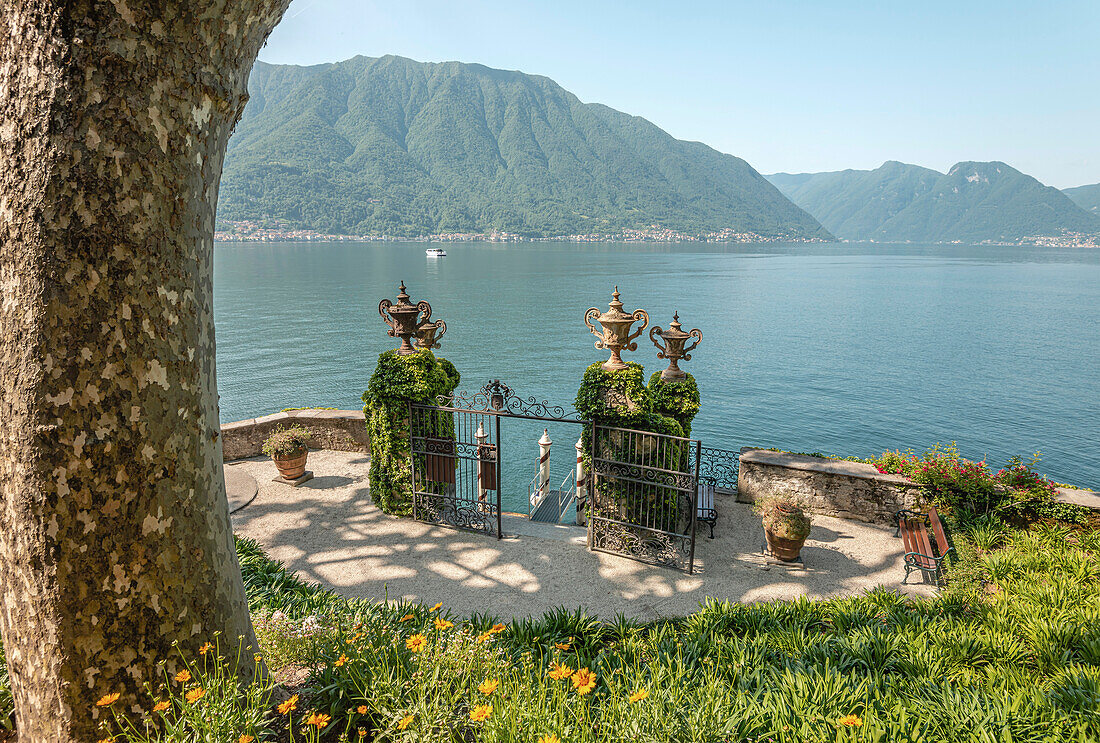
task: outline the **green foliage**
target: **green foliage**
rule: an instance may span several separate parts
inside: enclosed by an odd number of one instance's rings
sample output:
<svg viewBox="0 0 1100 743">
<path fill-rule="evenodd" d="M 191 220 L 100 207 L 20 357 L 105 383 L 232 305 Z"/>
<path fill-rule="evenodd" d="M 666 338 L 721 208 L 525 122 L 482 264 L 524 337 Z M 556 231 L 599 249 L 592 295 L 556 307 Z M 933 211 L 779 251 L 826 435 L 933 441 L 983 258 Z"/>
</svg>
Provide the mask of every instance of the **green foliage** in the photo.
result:
<svg viewBox="0 0 1100 743">
<path fill-rule="evenodd" d="M 12 696 L 11 686 L 2 642 L 0 642 L 0 730 L 14 730 L 14 704 Z"/>
<path fill-rule="evenodd" d="M 607 371 L 602 368 L 602 362 L 596 362 L 586 368 L 575 399 L 575 408 L 582 418 L 608 425 L 626 428 L 639 428 L 648 421 L 652 413 L 652 408 L 648 390 L 644 382 L 644 368 L 639 364 L 629 361 L 626 369 Z"/>
<path fill-rule="evenodd" d="M 805 539 L 810 534 L 812 522 L 812 516 L 804 510 L 799 500 L 792 496 L 781 494 L 762 499 L 754 505 L 754 510 L 761 515 L 764 528 L 780 538 L 794 540 Z"/>
<path fill-rule="evenodd" d="M 691 436 L 692 422 L 700 408 L 700 394 L 694 377 L 689 372 L 683 380 L 673 381 L 661 380 L 661 372 L 655 372 L 650 377 L 648 385 L 649 398 L 654 412 L 673 419 L 679 423 L 684 436 Z"/>
<path fill-rule="evenodd" d="M 306 428 L 298 425 L 288 428 L 278 426 L 263 443 L 261 450 L 265 455 L 273 458 L 277 457 L 281 458 L 298 456 L 306 450 L 311 434 Z"/>
<path fill-rule="evenodd" d="M 1012 241 L 1036 235 L 1057 235 L 1063 230 L 1100 234 L 1100 215 L 1084 211 L 1064 194 L 1001 162 L 960 162 L 945 175 L 926 168 L 889 161 L 876 170 L 868 171 L 851 170 L 808 174 L 776 174 L 767 178 L 794 202 L 809 212 L 828 230 L 843 239 L 890 241 Z"/>
<path fill-rule="evenodd" d="M 403 356 L 392 350 L 381 354 L 363 397 L 366 422 L 370 439 L 371 463 L 369 482 L 372 499 L 384 512 L 404 516 L 410 515 L 412 502 L 411 472 L 409 466 L 409 401 L 436 404 L 438 396 L 451 394 L 459 384 L 460 375 L 451 362 L 436 357 L 429 349 Z M 453 418 L 448 414 L 433 417 L 434 434 L 444 436 L 453 433 Z"/>
<path fill-rule="evenodd" d="M 691 235 L 731 228 L 771 237 L 829 237 L 811 217 L 788 201 L 744 161 L 698 143 L 676 140 L 649 122 L 600 105 L 583 103 L 548 78 L 454 62 L 435 64 L 388 56 L 376 59 L 362 57 L 309 68 L 256 63 L 249 80 L 250 100 L 228 146 L 217 213 L 221 220 L 275 221 L 325 232 L 403 236 L 448 232 L 506 231 L 529 236 L 612 233 L 659 224 Z"/>
<path fill-rule="evenodd" d="M 710 599 L 692 616 L 639 622 L 622 617 L 603 622 L 579 610 L 558 609 L 543 616 L 500 622 L 486 614 L 461 618 L 420 605 L 341 599 L 330 591 L 306 583 L 315 607 L 328 606 L 314 644 L 301 656 L 313 671 L 303 698 L 309 709 L 331 715 L 336 735 L 364 730 L 381 740 L 486 741 L 534 740 L 552 733 L 564 741 L 697 740 L 847 741 L 1085 741 L 1100 737 L 1100 567 L 1091 556 L 1100 551 L 1100 533 L 1042 526 L 1020 531 L 1001 523 L 997 544 L 979 552 L 971 536 L 990 521 L 952 522 L 960 562 L 939 598 L 913 599 L 884 588 L 849 597 L 820 601 L 805 599 L 748 604 Z M 252 543 L 238 540 L 251 603 L 278 610 L 284 584 L 281 567 L 263 570 Z M 559 665 L 592 670 L 596 685 L 582 696 L 568 674 L 549 675 Z M 469 714 L 480 705 L 492 705 L 488 719 L 475 723 Z M 422 634 L 425 646 L 414 652 L 408 640 Z M 478 689 L 488 679 L 499 683 L 488 695 Z M 299 608 L 300 597 L 293 593 L 287 615 Z M 311 618 L 293 621 L 300 632 Z"/>
</svg>

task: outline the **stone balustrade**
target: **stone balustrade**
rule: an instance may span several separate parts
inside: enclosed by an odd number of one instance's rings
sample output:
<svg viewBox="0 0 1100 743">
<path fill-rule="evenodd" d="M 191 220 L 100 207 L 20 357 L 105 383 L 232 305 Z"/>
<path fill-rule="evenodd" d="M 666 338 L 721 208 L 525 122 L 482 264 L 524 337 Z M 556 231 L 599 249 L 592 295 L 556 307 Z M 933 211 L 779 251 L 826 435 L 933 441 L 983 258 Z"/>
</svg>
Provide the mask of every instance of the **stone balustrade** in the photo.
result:
<svg viewBox="0 0 1100 743">
<path fill-rule="evenodd" d="M 365 426 L 364 413 L 358 410 L 301 409 L 281 412 L 257 418 L 228 423 L 221 426 L 224 461 L 248 458 L 261 455 L 262 443 L 278 425 L 286 428 L 296 425 L 301 425 L 311 432 L 310 448 L 349 451 L 369 452 L 369 437 Z"/>
</svg>

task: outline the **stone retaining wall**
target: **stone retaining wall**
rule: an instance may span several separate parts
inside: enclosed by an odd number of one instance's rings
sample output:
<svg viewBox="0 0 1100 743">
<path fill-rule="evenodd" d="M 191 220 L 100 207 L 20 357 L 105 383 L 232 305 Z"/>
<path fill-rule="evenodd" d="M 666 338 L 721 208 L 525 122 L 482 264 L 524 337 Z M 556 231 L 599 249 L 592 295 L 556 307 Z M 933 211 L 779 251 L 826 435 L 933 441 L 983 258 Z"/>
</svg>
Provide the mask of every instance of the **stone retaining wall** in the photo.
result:
<svg viewBox="0 0 1100 743">
<path fill-rule="evenodd" d="M 880 474 L 872 465 L 758 449 L 742 449 L 738 478 L 738 500 L 747 504 L 771 495 L 789 492 L 800 498 L 811 513 L 872 523 L 893 525 L 895 512 L 903 508 L 916 508 L 919 488 L 904 477 Z"/>
<path fill-rule="evenodd" d="M 262 455 L 261 448 L 264 441 L 277 426 L 289 427 L 295 425 L 304 426 L 312 435 L 309 448 L 369 452 L 369 441 L 363 411 L 345 410 L 304 409 L 281 412 L 258 418 L 228 423 L 221 426 L 224 462 Z"/>
</svg>

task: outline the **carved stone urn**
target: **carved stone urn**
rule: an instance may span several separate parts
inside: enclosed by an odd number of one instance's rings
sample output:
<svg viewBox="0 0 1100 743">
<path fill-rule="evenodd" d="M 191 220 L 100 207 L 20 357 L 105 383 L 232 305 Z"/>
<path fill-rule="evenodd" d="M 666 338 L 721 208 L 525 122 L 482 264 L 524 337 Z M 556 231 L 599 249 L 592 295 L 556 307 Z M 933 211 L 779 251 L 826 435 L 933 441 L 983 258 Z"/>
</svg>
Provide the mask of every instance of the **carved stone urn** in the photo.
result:
<svg viewBox="0 0 1100 743">
<path fill-rule="evenodd" d="M 382 300 L 379 305 L 379 313 L 385 323 L 389 327 L 388 336 L 400 338 L 401 343 L 397 350 L 398 355 L 410 355 L 417 352 L 410 342 L 410 338 L 417 334 L 418 330 L 429 322 L 432 310 L 430 304 L 422 300 L 413 306 L 403 281 L 399 288 L 397 304 L 388 299 Z M 423 318 L 419 317 L 423 312 Z"/>
<path fill-rule="evenodd" d="M 591 333 L 597 337 L 594 348 L 610 350 L 611 354 L 608 360 L 602 364 L 602 369 L 609 371 L 621 370 L 627 368 L 627 364 L 621 359 L 621 350 L 635 351 L 638 345 L 632 340 L 639 336 L 650 322 L 646 310 L 638 309 L 628 314 L 623 311 L 623 305 L 619 299 L 620 295 L 616 286 L 607 312 L 601 314 L 597 307 L 590 308 L 585 312 L 584 321 Z M 644 321 L 637 331 L 631 333 L 632 325 L 638 321 Z M 597 331 L 593 319 L 603 327 L 602 333 Z"/>
<path fill-rule="evenodd" d="M 441 320 L 424 323 L 419 328 L 416 333 L 417 337 L 416 344 L 416 349 L 435 349 L 440 347 L 438 339 L 445 334 L 447 327 L 445 322 Z"/>
<path fill-rule="evenodd" d="M 683 331 L 676 313 L 668 331 L 663 330 L 660 326 L 656 326 L 650 330 L 649 336 L 655 347 L 659 349 L 658 359 L 669 359 L 669 365 L 661 374 L 661 380 L 666 381 L 679 381 L 686 378 L 686 373 L 679 368 L 678 363 L 680 359 L 687 361 L 691 360 L 690 352 L 696 348 L 701 340 L 701 332 L 698 328 L 687 332 Z M 689 346 L 684 345 L 691 338 L 696 338 L 695 342 Z M 664 341 L 664 345 L 658 342 L 658 337 Z"/>
</svg>

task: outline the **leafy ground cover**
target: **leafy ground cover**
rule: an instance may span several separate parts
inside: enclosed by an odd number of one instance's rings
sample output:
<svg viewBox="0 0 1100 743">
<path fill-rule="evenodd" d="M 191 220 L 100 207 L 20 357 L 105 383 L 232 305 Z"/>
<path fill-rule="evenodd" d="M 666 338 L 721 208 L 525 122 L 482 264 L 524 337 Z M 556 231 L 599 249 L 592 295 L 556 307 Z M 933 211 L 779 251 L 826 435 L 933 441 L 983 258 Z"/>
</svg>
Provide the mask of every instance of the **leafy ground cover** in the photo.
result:
<svg viewBox="0 0 1100 743">
<path fill-rule="evenodd" d="M 603 622 L 579 610 L 503 622 L 488 616 L 455 617 L 442 606 L 350 600 L 300 579 L 266 557 L 253 541 L 239 539 L 238 550 L 265 661 L 277 678 L 292 675 L 303 681 L 288 691 L 257 682 L 245 696 L 207 656 L 197 660 L 186 684 L 169 680 L 160 696 L 166 721 L 154 735 L 110 728 L 117 741 L 280 740 L 586 741 L 1083 741 L 1100 739 L 1100 532 L 1048 523 L 1017 530 L 991 514 L 954 520 L 955 545 L 960 556 L 940 597 L 914 600 L 887 589 L 836 600 L 741 604 L 711 600 L 692 616 L 642 623 L 623 618 Z"/>
</svg>

